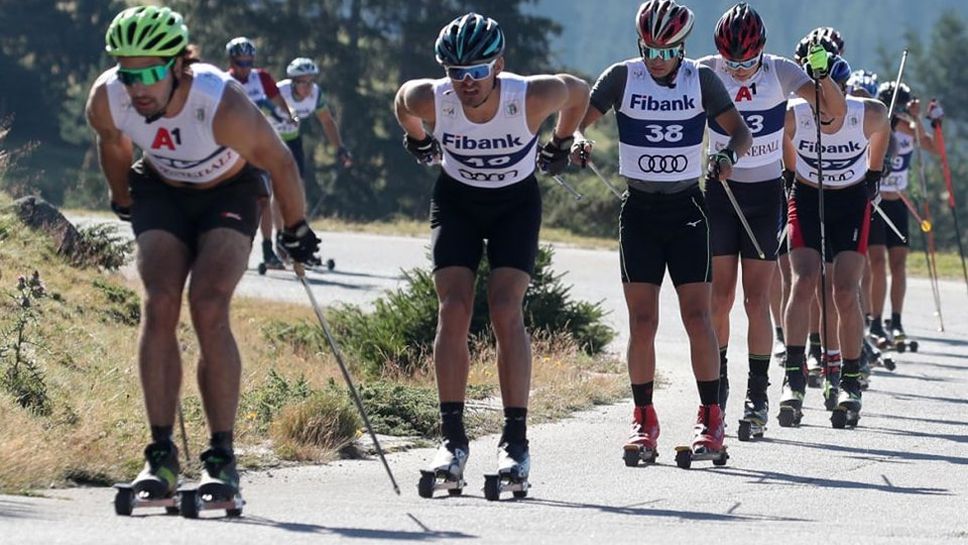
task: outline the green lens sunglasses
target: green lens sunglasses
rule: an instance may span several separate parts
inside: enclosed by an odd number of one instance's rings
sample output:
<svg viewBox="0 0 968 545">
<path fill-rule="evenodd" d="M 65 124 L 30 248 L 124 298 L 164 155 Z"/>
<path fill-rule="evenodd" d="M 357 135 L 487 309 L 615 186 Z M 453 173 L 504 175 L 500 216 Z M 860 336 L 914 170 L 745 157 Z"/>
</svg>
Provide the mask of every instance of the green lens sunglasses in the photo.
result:
<svg viewBox="0 0 968 545">
<path fill-rule="evenodd" d="M 144 68 L 122 68 L 119 66 L 117 70 L 117 75 L 120 81 L 126 86 L 130 86 L 136 83 L 140 83 L 146 86 L 152 85 L 164 79 L 175 62 L 174 57 L 165 64 L 152 66 Z"/>
</svg>

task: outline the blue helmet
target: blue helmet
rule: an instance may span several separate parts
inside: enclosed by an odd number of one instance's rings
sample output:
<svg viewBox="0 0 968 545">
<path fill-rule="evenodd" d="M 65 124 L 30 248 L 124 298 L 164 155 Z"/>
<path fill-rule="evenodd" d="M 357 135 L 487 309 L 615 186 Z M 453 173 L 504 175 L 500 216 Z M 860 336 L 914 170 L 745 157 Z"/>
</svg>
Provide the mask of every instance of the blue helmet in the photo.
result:
<svg viewBox="0 0 968 545">
<path fill-rule="evenodd" d="M 502 31 L 497 22 L 490 18 L 472 12 L 455 19 L 443 27 L 435 43 L 435 54 L 437 62 L 444 66 L 466 66 L 488 62 L 498 57 L 503 53 L 505 46 L 505 39 Z"/>
<path fill-rule="evenodd" d="M 256 53 L 256 48 L 253 42 L 247 38 L 241 36 L 231 39 L 226 45 L 226 52 L 229 57 L 254 57 Z"/>
<path fill-rule="evenodd" d="M 847 91 L 852 94 L 856 91 L 863 91 L 869 98 L 873 98 L 877 96 L 878 88 L 878 76 L 874 73 L 862 69 L 853 71 L 847 81 Z"/>
</svg>

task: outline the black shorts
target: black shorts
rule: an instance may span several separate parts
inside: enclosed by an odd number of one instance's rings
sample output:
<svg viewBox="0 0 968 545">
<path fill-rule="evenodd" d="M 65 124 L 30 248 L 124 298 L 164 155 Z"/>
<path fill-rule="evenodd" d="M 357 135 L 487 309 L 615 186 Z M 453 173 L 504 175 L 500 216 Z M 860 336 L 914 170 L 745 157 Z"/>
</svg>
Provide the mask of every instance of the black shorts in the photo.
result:
<svg viewBox="0 0 968 545">
<path fill-rule="evenodd" d="M 907 248 L 909 238 L 908 211 L 902 200 L 883 200 L 879 203 L 879 207 L 885 213 L 904 236 L 906 240 L 899 238 L 876 211 L 872 211 L 869 241 L 870 246 L 879 245 L 891 248 L 902 246 Z"/>
<path fill-rule="evenodd" d="M 173 234 L 194 253 L 201 234 L 216 228 L 229 228 L 240 232 L 252 239 L 259 227 L 259 220 L 268 195 L 266 173 L 248 164 L 235 176 L 209 189 L 200 190 L 189 187 L 176 187 L 163 182 L 157 173 L 140 159 L 130 168 L 128 179 L 133 201 L 132 210 L 132 226 L 136 236 L 150 230 L 161 230 Z"/>
<path fill-rule="evenodd" d="M 712 276 L 711 263 L 709 216 L 701 190 L 697 187 L 674 194 L 653 194 L 630 188 L 624 198 L 620 215 L 620 250 L 622 283 L 646 283 L 661 285 L 667 266 L 674 286 L 699 282 L 711 282 Z"/>
<path fill-rule="evenodd" d="M 771 261 L 775 260 L 778 243 L 777 230 L 781 216 L 783 192 L 781 179 L 754 183 L 731 182 L 730 187 L 764 255 L 764 260 Z M 711 232 L 711 244 L 713 256 L 734 256 L 738 254 L 744 259 L 760 259 L 746 231 L 728 198 L 722 183 L 715 181 L 706 181 L 706 204 L 710 214 Z"/>
<path fill-rule="evenodd" d="M 826 262 L 832 262 L 838 253 L 849 251 L 857 252 L 863 255 L 867 253 L 871 208 L 865 184 L 860 183 L 844 189 L 824 191 L 826 252 Z M 794 195 L 789 204 L 789 220 L 790 224 L 789 243 L 790 250 L 802 247 L 808 247 L 820 252 L 819 189 L 797 182 L 794 189 Z"/>
<path fill-rule="evenodd" d="M 434 186 L 430 213 L 433 265 L 434 271 L 451 266 L 461 266 L 476 271 L 483 253 L 485 240 L 489 266 L 492 270 L 501 267 L 509 267 L 533 274 L 537 253 L 542 211 L 541 193 L 534 175 L 510 186 L 493 189 L 471 187 L 441 173 Z"/>
<path fill-rule="evenodd" d="M 301 136 L 294 139 L 285 141 L 285 143 L 289 149 L 297 165 L 300 177 L 305 178 L 305 158 L 303 148 L 303 144 Z"/>
</svg>

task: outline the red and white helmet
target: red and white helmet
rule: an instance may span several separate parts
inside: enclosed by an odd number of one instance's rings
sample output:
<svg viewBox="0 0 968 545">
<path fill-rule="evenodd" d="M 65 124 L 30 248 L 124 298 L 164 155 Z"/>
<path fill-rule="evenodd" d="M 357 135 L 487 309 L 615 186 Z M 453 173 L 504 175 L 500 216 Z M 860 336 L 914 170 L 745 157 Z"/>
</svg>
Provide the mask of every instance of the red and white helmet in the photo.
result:
<svg viewBox="0 0 968 545">
<path fill-rule="evenodd" d="M 649 0 L 640 5 L 636 19 L 636 25 L 639 36 L 645 46 L 656 48 L 668 48 L 675 47 L 683 43 L 693 28 L 695 18 L 693 13 L 689 8 L 679 5 L 673 0 Z"/>
</svg>

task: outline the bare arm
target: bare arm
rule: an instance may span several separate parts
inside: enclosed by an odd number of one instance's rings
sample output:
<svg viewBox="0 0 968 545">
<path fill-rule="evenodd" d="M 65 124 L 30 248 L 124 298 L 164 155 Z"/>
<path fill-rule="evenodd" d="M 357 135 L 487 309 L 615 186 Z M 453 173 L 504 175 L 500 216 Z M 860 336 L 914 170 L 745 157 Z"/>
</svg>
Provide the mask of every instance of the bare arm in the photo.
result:
<svg viewBox="0 0 968 545">
<path fill-rule="evenodd" d="M 932 134 L 926 131 L 920 120 L 920 100 L 914 99 L 907 104 L 907 110 L 911 117 L 901 114 L 902 123 L 898 125 L 898 129 L 911 136 L 916 137 L 922 149 L 937 156 L 940 156 L 941 151 Z"/>
<path fill-rule="evenodd" d="M 879 101 L 871 99 L 865 99 L 864 131 L 870 141 L 870 151 L 868 165 L 869 170 L 882 171 L 884 167 L 884 159 L 890 143 L 891 129 L 887 114 L 887 107 Z"/>
<path fill-rule="evenodd" d="M 99 163 L 108 183 L 110 200 L 120 206 L 129 207 L 132 201 L 127 176 L 133 160 L 134 153 L 132 141 L 116 127 L 112 118 L 108 101 L 106 88 L 102 83 L 92 88 L 86 107 L 86 116 L 89 124 L 95 132 Z"/>
<path fill-rule="evenodd" d="M 279 112 L 284 112 L 289 118 L 289 120 L 295 122 L 294 116 L 281 94 L 277 94 L 277 95 L 270 99 L 269 99 L 272 104 L 275 105 Z"/>
<path fill-rule="evenodd" d="M 435 122 L 435 108 L 434 101 L 433 80 L 426 79 L 411 80 L 403 84 L 397 93 L 394 103 L 394 112 L 399 124 L 410 137 L 415 140 L 424 140 L 427 136 L 426 126 L 432 127 Z"/>
<path fill-rule="evenodd" d="M 839 86 L 829 77 L 820 80 L 820 102 L 821 110 L 831 116 L 840 117 L 846 115 L 847 110 L 846 99 Z M 814 84 L 811 82 L 802 86 L 797 90 L 796 94 L 811 104 L 814 104 L 816 100 Z"/>
<path fill-rule="evenodd" d="M 338 148 L 343 147 L 340 131 L 337 123 L 329 108 L 327 107 L 316 112 L 316 116 L 323 128 L 323 130 L 329 142 Z"/>
<path fill-rule="evenodd" d="M 528 78 L 528 124 L 532 132 L 536 132 L 545 119 L 555 112 L 559 113 L 553 135 L 560 140 L 571 137 L 576 131 L 587 109 L 590 92 L 588 84 L 583 80 L 569 74 L 558 74 L 553 76 L 545 75 Z"/>
<path fill-rule="evenodd" d="M 227 85 L 213 123 L 213 129 L 216 141 L 235 150 L 245 159 L 254 165 L 267 171 L 270 175 L 274 196 L 278 199 L 285 227 L 291 227 L 303 220 L 305 213 L 305 200 L 296 163 L 288 149 L 261 113 L 248 99 L 242 90 L 236 85 Z"/>
</svg>

